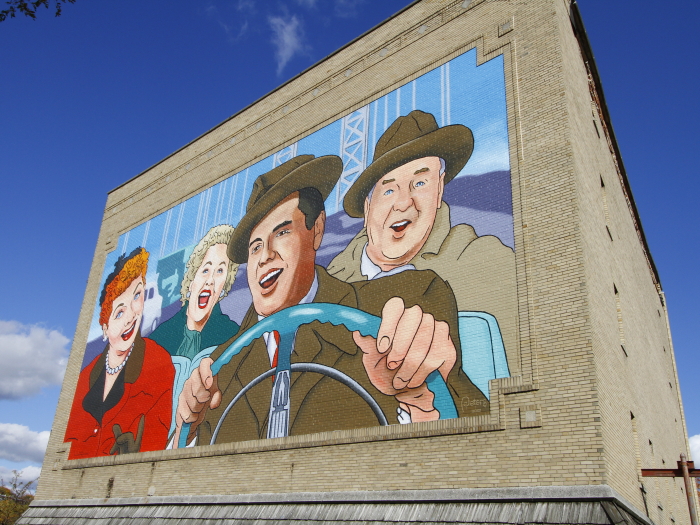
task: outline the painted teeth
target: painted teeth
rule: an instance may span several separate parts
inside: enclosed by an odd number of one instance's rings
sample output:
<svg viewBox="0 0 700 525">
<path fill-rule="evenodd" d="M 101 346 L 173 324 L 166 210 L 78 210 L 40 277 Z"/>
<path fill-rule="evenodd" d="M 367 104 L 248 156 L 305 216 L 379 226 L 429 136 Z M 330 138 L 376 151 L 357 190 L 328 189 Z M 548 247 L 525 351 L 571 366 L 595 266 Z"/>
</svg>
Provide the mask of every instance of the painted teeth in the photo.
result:
<svg viewBox="0 0 700 525">
<path fill-rule="evenodd" d="M 128 336 L 132 332 L 135 325 L 135 323 L 134 322 L 126 331 L 122 333 L 122 337 Z"/>
<path fill-rule="evenodd" d="M 264 277 L 260 282 L 260 284 L 263 284 L 273 278 L 277 276 L 281 271 L 281 269 L 277 270 L 276 270 L 269 274 Z"/>
</svg>

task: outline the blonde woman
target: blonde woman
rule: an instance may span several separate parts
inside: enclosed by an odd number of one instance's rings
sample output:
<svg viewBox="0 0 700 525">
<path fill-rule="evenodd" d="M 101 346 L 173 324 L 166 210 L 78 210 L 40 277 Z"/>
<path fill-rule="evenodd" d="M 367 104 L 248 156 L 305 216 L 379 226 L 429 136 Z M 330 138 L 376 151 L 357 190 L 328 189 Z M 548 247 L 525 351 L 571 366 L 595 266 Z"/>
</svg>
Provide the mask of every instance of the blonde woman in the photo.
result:
<svg viewBox="0 0 700 525">
<path fill-rule="evenodd" d="M 157 327 L 149 337 L 165 348 L 173 356 L 182 356 L 192 359 L 202 350 L 219 344 L 227 340 L 238 332 L 239 325 L 222 312 L 219 303 L 229 292 L 234 282 L 238 266 L 229 259 L 227 253 L 228 242 L 235 229 L 229 225 L 219 225 L 210 229 L 194 249 L 186 265 L 184 277 L 181 284 L 181 298 L 182 308 L 171 318 Z"/>
</svg>

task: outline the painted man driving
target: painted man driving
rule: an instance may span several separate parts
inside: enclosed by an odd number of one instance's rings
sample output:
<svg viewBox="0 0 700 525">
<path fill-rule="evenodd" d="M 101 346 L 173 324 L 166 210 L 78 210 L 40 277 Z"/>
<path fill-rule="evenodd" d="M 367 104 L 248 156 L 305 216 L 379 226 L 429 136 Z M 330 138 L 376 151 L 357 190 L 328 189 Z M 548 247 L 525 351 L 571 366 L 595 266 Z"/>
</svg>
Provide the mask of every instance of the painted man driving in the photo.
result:
<svg viewBox="0 0 700 525">
<path fill-rule="evenodd" d="M 183 421 L 191 424 L 189 440 L 199 426 L 199 444 L 207 444 L 226 406 L 246 384 L 276 365 L 278 341 L 276 332 L 269 332 L 245 348 L 214 376 L 210 365 L 233 341 L 261 319 L 290 306 L 313 302 L 345 305 L 383 316 L 378 340 L 350 333 L 345 327 L 315 322 L 300 327 L 296 335 L 292 362 L 314 362 L 335 368 L 355 380 L 376 399 L 384 413 L 397 423 L 396 414 L 410 421 L 438 419 L 439 414 L 432 405 L 433 395 L 425 385 L 425 376 L 438 369 L 450 386 L 457 354 L 449 320 L 456 316 L 456 306 L 448 286 L 438 290 L 433 303 L 443 308 L 430 313 L 409 297 L 399 297 L 396 285 L 361 289 L 333 278 L 315 260 L 323 238 L 326 216 L 323 203 L 340 177 L 343 162 L 336 156 L 318 157 L 303 154 L 260 176 L 256 181 L 244 216 L 229 243 L 229 257 L 236 263 L 247 263 L 247 276 L 253 303 L 243 320 L 238 334 L 215 350 L 210 359 L 205 359 L 186 383 L 178 404 L 178 433 Z M 319 374 L 304 372 L 291 376 L 289 435 L 376 426 L 377 420 L 370 408 L 342 384 Z M 263 381 L 251 390 L 232 408 L 218 434 L 217 443 L 266 438 L 272 381 Z M 412 294 L 424 295 L 437 278 L 432 272 L 415 272 L 424 277 Z"/>
</svg>

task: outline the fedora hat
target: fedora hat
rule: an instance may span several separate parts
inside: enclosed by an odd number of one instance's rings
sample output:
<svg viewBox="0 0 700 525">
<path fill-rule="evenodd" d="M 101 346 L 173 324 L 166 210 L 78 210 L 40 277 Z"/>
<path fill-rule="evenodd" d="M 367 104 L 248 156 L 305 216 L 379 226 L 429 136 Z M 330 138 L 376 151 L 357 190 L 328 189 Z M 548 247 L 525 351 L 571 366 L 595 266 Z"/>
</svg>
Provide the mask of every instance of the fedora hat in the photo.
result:
<svg viewBox="0 0 700 525">
<path fill-rule="evenodd" d="M 359 218 L 364 216 L 364 201 L 378 180 L 389 172 L 413 160 L 425 157 L 438 157 L 443 159 L 445 163 L 444 183 L 448 183 L 457 175 L 466 164 L 472 153 L 474 145 L 473 135 L 470 129 L 463 125 L 451 125 L 440 128 L 432 114 L 418 110 L 414 110 L 406 116 L 400 117 L 393 122 L 376 143 L 373 162 L 364 170 L 348 191 L 344 199 L 344 209 L 348 215 Z"/>
<path fill-rule="evenodd" d="M 343 168 L 341 159 L 337 156 L 331 155 L 316 158 L 312 155 L 300 155 L 261 175 L 256 179 L 246 209 L 246 213 L 237 226 L 228 244 L 228 257 L 237 264 L 247 263 L 248 255 L 248 245 L 251 232 L 264 217 L 281 201 L 294 192 L 309 187 L 317 189 L 325 201 L 340 177 Z"/>
</svg>

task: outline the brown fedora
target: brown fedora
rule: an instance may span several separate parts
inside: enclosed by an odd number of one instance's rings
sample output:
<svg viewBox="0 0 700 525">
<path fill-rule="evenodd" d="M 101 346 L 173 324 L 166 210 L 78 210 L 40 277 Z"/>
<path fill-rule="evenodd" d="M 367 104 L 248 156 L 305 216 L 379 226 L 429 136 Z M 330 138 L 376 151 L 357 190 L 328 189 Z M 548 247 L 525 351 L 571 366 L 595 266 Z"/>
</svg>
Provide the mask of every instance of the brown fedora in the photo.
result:
<svg viewBox="0 0 700 525">
<path fill-rule="evenodd" d="M 256 179 L 246 209 L 246 213 L 237 226 L 228 244 L 228 257 L 237 264 L 247 263 L 248 255 L 248 245 L 251 232 L 260 221 L 281 201 L 294 192 L 307 187 L 315 188 L 319 191 L 325 201 L 337 182 L 342 172 L 342 161 L 338 156 L 332 155 L 316 158 L 312 155 L 299 155 L 268 172 L 261 175 Z"/>
<path fill-rule="evenodd" d="M 364 202 L 372 187 L 387 173 L 415 159 L 433 156 L 442 158 L 445 163 L 444 183 L 448 183 L 457 175 L 466 164 L 472 153 L 474 145 L 473 135 L 470 129 L 463 125 L 451 125 L 439 128 L 433 115 L 419 110 L 414 110 L 406 116 L 397 118 L 376 143 L 373 162 L 364 170 L 348 191 L 344 199 L 344 209 L 348 215 L 359 218 L 364 216 Z"/>
</svg>

